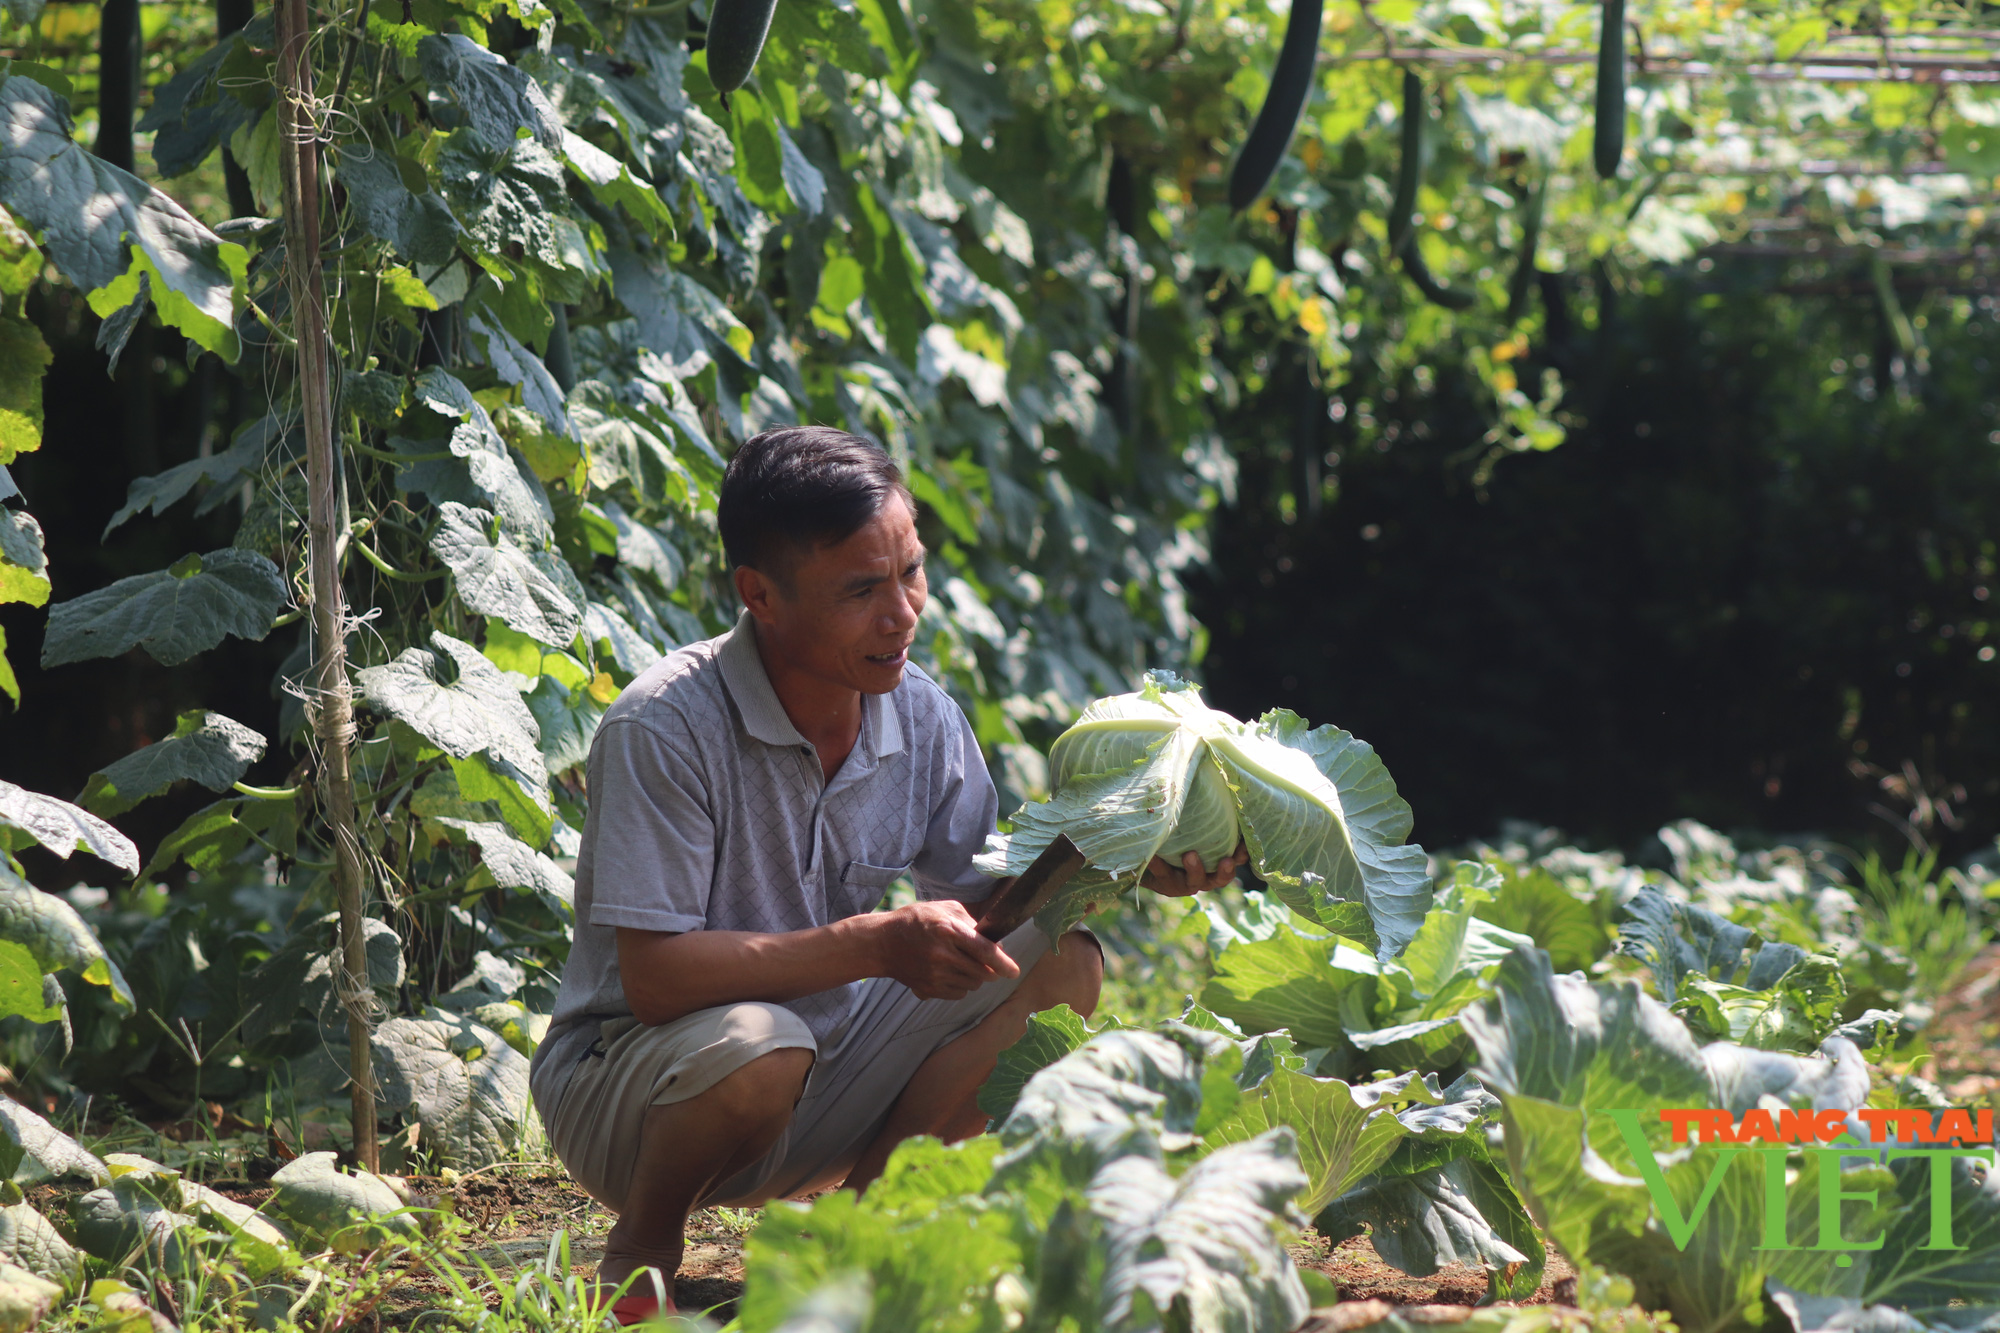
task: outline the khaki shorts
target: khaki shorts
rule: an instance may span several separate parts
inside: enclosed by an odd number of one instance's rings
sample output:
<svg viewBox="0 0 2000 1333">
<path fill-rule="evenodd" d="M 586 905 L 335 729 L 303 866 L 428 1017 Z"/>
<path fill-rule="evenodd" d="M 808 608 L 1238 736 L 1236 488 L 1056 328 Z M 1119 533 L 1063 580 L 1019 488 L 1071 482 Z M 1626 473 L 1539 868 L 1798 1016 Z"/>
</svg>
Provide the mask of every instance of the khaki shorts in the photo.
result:
<svg viewBox="0 0 2000 1333">
<path fill-rule="evenodd" d="M 691 1099 L 757 1058 L 782 1048 L 815 1050 L 816 1060 L 788 1126 L 765 1156 L 711 1190 L 704 1205 L 750 1206 L 840 1183 L 883 1127 L 895 1100 L 928 1056 L 971 1029 L 1005 1002 L 1048 949 L 1048 939 L 1030 921 L 1000 943 L 1021 968 L 1021 976 L 989 983 L 959 1000 L 921 1000 L 903 984 L 882 977 L 866 981 L 854 1015 L 832 1049 L 821 1050 L 803 1020 L 776 1003 L 748 1002 L 702 1010 L 661 1026 L 645 1026 L 635 1018 L 609 1019 L 549 1106 L 537 1104 L 556 1154 L 578 1183 L 613 1212 L 625 1204 L 647 1108 Z"/>
</svg>

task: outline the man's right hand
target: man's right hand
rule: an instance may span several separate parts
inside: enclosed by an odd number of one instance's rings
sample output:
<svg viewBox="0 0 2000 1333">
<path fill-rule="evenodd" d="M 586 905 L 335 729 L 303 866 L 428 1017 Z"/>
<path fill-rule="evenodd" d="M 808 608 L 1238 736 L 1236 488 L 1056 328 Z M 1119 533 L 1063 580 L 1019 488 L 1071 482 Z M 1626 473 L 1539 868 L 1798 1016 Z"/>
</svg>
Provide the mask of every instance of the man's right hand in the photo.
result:
<svg viewBox="0 0 2000 1333">
<path fill-rule="evenodd" d="M 915 903 L 878 915 L 879 973 L 907 985 L 919 998 L 957 1000 L 990 981 L 1018 976 L 1021 969 L 998 945 L 978 934 L 977 920 L 962 902 L 946 900 Z"/>
</svg>

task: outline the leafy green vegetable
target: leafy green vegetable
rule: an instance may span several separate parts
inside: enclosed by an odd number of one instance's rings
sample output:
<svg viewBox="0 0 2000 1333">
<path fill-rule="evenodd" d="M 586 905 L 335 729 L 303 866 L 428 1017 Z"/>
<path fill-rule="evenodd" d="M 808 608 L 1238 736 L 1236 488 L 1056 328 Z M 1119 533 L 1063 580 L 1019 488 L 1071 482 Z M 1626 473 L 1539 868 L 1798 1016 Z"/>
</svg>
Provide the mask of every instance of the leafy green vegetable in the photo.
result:
<svg viewBox="0 0 2000 1333">
<path fill-rule="evenodd" d="M 1192 850 L 1210 866 L 1245 841 L 1255 869 L 1286 901 L 1320 925 L 1335 922 L 1374 937 L 1384 956 L 1394 955 L 1413 937 L 1430 899 L 1422 849 L 1398 846 L 1410 827 L 1408 809 L 1371 750 L 1337 728 L 1310 730 L 1293 714 L 1278 711 L 1249 726 L 1203 705 L 1196 689 L 1165 673 L 1153 673 L 1140 692 L 1098 700 L 1051 747 L 1052 800 L 1023 806 L 1013 817 L 1013 833 L 992 838 L 978 864 L 991 875 L 1019 874 L 1059 835 L 1068 835 L 1088 859 L 1089 869 L 1042 912 L 1043 929 L 1060 932 L 1079 919 L 1089 905 L 1136 885 L 1155 855 L 1174 861 Z"/>
<path fill-rule="evenodd" d="M 209 497 L 196 507 L 198 513 L 206 512 L 218 493 L 249 470 L 259 467 L 265 456 L 267 437 L 262 420 L 245 427 L 227 450 L 176 465 L 154 476 L 138 478 L 129 483 L 126 501 L 105 525 L 104 538 L 137 514 L 150 510 L 156 517 L 187 495 L 204 479 L 214 484 Z"/>
<path fill-rule="evenodd" d="M 1800 960 L 1761 990 L 1692 976 L 1683 980 L 1681 997 L 1672 1006 L 1673 1011 L 1684 1018 L 1699 1038 L 1729 1041 L 1767 1049 L 1813 1050 L 1836 1024 L 1846 991 L 1836 962 L 1829 957 L 1817 956 Z"/>
<path fill-rule="evenodd" d="M 979 1090 L 978 1105 L 996 1122 L 1006 1120 L 1014 1108 L 1027 1081 L 1044 1068 L 1081 1047 L 1092 1035 L 1084 1020 L 1065 1004 L 1031 1015 L 1024 1036 L 1001 1053 L 996 1068 Z"/>
<path fill-rule="evenodd" d="M 453 258 L 461 228 L 445 201 L 434 191 L 413 192 L 400 177 L 393 160 L 385 154 L 361 151 L 348 147 L 336 151 L 337 178 L 344 187 L 360 221 L 369 233 L 391 244 L 400 256 L 415 264 L 442 265 Z"/>
<path fill-rule="evenodd" d="M 218 713 L 196 709 L 179 715 L 173 735 L 138 750 L 92 775 L 78 801 L 98 815 L 115 816 L 167 790 L 177 781 L 193 781 L 214 791 L 228 790 L 265 751 L 267 743 L 262 735 Z"/>
<path fill-rule="evenodd" d="M 146 1189 L 143 1183 L 127 1176 L 72 1200 L 71 1213 L 78 1245 L 89 1254 L 118 1266 L 136 1255 L 177 1275 L 187 1275 L 199 1270 L 201 1229 L 195 1218 L 165 1206 Z"/>
<path fill-rule="evenodd" d="M 1836 1038 L 1822 1056 L 1806 1057 L 1721 1043 L 1698 1049 L 1682 1021 L 1632 983 L 1599 986 L 1552 972 L 1546 953 L 1522 948 L 1502 962 L 1494 998 L 1467 1010 L 1464 1020 L 1480 1055 L 1479 1077 L 1502 1101 L 1509 1174 L 1530 1214 L 1562 1250 L 1629 1276 L 1647 1307 L 1666 1307 L 1687 1333 L 1752 1327 L 1761 1319 L 1763 1282 L 1783 1264 L 1785 1280 L 1796 1286 L 1822 1284 L 1836 1272 L 1830 1252 L 1763 1250 L 1763 1173 L 1744 1168 L 1717 1171 L 1715 1154 L 1672 1150 L 1656 1111 L 1666 1107 L 1717 1107 L 1739 1112 L 1776 1097 L 1778 1104 L 1854 1111 L 1868 1095 L 1868 1071 L 1855 1047 Z M 1641 1178 L 1642 1171 L 1661 1171 L 1684 1218 L 1706 1186 L 1714 1188 L 1701 1219 L 1680 1249 Z M 1608 1113 L 1631 1112 L 1653 1156 L 1639 1161 Z"/>
<path fill-rule="evenodd" d="M 1274 1241 L 1291 1212 L 1288 1201 L 1303 1185 L 1290 1129 L 1276 1128 L 1249 1140 L 1215 1151 L 1177 1180 L 1159 1163 L 1140 1154 L 1118 1158 L 1093 1178 L 1085 1197 L 1101 1225 L 1105 1252 L 1102 1327 L 1107 1330 L 1152 1330 L 1172 1323 L 1200 1329 L 1289 1329 L 1304 1318 L 1309 1306 L 1296 1270 Z"/>
</svg>

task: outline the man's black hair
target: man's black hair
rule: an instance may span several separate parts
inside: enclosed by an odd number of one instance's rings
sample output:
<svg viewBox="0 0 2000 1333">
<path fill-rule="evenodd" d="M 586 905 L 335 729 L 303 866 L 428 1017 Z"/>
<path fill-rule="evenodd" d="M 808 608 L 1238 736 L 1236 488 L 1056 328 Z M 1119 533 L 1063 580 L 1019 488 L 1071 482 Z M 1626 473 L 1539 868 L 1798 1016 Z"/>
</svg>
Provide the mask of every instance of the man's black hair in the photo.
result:
<svg viewBox="0 0 2000 1333">
<path fill-rule="evenodd" d="M 718 526 L 730 567 L 746 565 L 784 581 L 797 557 L 816 547 L 840 543 L 874 518 L 894 494 L 910 503 L 910 493 L 897 466 L 880 447 L 842 430 L 822 425 L 771 429 L 744 442 L 732 457 L 722 482 L 718 504 Z"/>
</svg>

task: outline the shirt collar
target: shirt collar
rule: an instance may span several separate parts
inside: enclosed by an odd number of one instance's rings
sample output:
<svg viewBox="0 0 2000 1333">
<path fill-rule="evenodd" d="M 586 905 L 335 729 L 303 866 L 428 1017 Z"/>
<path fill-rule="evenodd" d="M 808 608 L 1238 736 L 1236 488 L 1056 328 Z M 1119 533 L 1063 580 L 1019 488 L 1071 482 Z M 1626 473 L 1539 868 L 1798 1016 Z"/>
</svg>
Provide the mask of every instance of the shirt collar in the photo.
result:
<svg viewBox="0 0 2000 1333">
<path fill-rule="evenodd" d="M 750 735 L 769 744 L 795 746 L 807 743 L 786 713 L 771 684 L 756 643 L 754 618 L 745 610 L 734 628 L 719 638 L 716 651 L 723 678 Z M 893 695 L 862 695 L 863 731 L 874 754 L 877 758 L 902 751 L 904 743 Z"/>
</svg>

